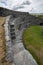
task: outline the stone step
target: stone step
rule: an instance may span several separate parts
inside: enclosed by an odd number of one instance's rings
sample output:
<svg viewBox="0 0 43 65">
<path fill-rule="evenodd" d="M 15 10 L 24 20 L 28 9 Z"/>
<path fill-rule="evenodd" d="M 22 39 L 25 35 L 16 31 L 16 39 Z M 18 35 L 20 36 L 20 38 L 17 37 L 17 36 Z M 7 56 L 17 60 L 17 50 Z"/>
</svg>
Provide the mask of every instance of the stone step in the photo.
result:
<svg viewBox="0 0 43 65">
<path fill-rule="evenodd" d="M 15 29 L 13 28 L 8 29 L 11 31 L 9 32 L 15 32 Z"/>
</svg>

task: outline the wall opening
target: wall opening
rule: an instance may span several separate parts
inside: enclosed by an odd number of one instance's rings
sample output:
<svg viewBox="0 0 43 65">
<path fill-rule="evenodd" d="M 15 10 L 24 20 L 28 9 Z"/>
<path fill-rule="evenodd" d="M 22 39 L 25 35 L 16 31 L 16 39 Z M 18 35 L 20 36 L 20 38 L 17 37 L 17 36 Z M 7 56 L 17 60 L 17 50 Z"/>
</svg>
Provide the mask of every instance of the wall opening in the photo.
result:
<svg viewBox="0 0 43 65">
<path fill-rule="evenodd" d="M 40 23 L 41 26 L 43 26 L 43 23 Z"/>
</svg>

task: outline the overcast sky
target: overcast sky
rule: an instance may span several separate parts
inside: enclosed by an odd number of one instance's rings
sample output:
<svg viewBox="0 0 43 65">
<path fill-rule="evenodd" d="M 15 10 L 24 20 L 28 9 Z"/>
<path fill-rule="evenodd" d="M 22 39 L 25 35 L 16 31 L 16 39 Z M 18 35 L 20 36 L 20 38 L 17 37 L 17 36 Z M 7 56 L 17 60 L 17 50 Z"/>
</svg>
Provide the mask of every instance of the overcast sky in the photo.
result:
<svg viewBox="0 0 43 65">
<path fill-rule="evenodd" d="M 43 0 L 0 0 L 0 7 L 4 7 L 9 9 L 13 9 L 13 10 L 26 12 L 35 13 L 43 13 Z"/>
</svg>

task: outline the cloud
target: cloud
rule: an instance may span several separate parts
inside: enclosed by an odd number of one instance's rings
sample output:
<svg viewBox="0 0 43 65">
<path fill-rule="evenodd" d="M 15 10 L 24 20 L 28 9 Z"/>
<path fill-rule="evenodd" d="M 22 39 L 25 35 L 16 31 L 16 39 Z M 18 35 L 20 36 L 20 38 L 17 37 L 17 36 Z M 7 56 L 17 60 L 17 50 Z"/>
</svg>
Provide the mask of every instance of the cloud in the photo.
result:
<svg viewBox="0 0 43 65">
<path fill-rule="evenodd" d="M 24 12 L 36 13 L 43 13 L 43 0 L 0 0 L 0 7 L 4 7 L 10 9 L 18 11 L 24 11 L 22 12 L 26 11 Z"/>
<path fill-rule="evenodd" d="M 33 3 L 30 5 L 31 9 L 30 12 L 33 13 L 43 13 L 43 0 L 29 0 Z"/>
</svg>

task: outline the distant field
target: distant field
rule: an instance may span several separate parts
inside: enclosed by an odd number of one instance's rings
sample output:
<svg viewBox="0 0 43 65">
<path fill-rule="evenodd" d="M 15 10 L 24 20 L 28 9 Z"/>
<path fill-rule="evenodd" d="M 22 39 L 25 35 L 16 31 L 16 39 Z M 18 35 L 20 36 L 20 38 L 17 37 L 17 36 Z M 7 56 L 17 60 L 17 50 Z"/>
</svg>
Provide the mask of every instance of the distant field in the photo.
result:
<svg viewBox="0 0 43 65">
<path fill-rule="evenodd" d="M 42 18 L 43 18 L 43 15 L 40 15 L 37 17 Z"/>
<path fill-rule="evenodd" d="M 43 26 L 31 26 L 31 27 L 25 30 L 23 34 L 23 42 L 25 47 L 29 52 L 30 50 L 30 52 L 36 60 L 38 64 L 39 65 L 43 65 Z"/>
<path fill-rule="evenodd" d="M 38 15 L 32 14 L 35 16 L 43 19 L 43 15 Z"/>
</svg>

